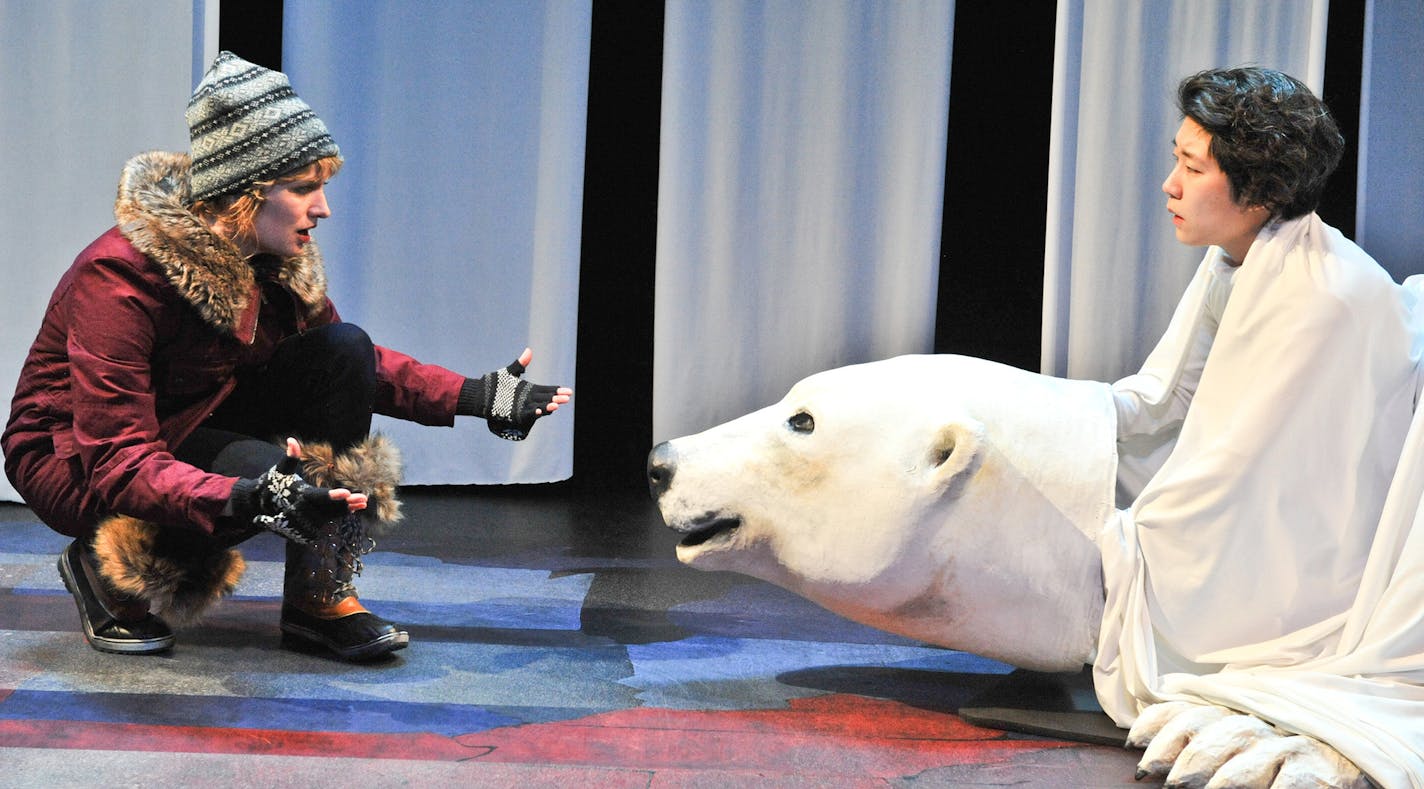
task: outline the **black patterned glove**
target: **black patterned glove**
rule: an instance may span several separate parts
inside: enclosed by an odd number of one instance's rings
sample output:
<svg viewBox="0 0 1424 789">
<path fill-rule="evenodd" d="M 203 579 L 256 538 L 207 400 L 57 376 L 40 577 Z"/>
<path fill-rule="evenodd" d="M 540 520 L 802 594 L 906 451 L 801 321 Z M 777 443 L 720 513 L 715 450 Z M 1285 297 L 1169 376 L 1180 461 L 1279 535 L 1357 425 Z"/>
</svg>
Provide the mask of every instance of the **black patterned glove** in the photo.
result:
<svg viewBox="0 0 1424 789">
<path fill-rule="evenodd" d="M 344 500 L 332 500 L 329 489 L 310 485 L 297 474 L 300 464 L 299 458 L 288 456 L 255 479 L 241 478 L 233 489 L 231 499 L 234 515 L 299 544 L 308 545 L 320 538 L 329 522 L 346 514 L 348 506 Z"/>
<path fill-rule="evenodd" d="M 506 367 L 486 374 L 480 378 L 467 378 L 459 395 L 456 413 L 486 418 L 488 429 L 495 435 L 507 440 L 518 441 L 526 438 L 535 421 L 549 412 L 549 406 L 561 387 L 535 384 L 521 379 L 526 368 L 517 360 Z"/>
</svg>

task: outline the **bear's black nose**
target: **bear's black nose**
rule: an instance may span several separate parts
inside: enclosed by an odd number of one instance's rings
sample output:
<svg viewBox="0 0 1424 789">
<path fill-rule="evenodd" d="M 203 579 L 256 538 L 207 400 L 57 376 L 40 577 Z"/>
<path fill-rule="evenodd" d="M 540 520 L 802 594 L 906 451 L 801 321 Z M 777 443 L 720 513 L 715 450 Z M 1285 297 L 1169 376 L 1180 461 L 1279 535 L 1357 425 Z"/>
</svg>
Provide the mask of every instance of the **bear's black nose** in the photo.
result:
<svg viewBox="0 0 1424 789">
<path fill-rule="evenodd" d="M 654 447 L 649 453 L 646 468 L 650 494 L 656 501 L 670 486 L 675 470 L 675 460 L 673 450 L 669 442 L 663 442 Z"/>
</svg>

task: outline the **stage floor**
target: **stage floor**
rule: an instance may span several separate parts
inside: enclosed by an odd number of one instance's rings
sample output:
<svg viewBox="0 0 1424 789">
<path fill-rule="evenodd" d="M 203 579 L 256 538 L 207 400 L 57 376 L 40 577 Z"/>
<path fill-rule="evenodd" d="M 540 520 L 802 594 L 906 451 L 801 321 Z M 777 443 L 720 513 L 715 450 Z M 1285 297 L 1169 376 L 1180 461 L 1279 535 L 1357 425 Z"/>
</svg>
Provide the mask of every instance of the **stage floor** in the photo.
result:
<svg viewBox="0 0 1424 789">
<path fill-rule="evenodd" d="M 250 568 L 235 594 L 198 626 L 179 631 L 175 650 L 161 656 L 129 657 L 101 654 L 84 645 L 74 607 L 54 568 L 66 540 L 41 526 L 24 507 L 0 504 L 0 786 L 435 786 L 747 787 L 978 786 L 1096 787 L 1156 785 L 1132 781 L 1138 751 L 973 726 L 956 713 L 962 705 L 1003 682 L 1008 666 L 907 640 L 846 621 L 778 588 L 742 576 L 688 570 L 675 562 L 673 536 L 641 493 L 583 492 L 569 486 L 405 488 L 406 523 L 371 553 L 358 586 L 369 608 L 408 627 L 413 643 L 385 662 L 355 666 L 281 648 L 278 624 L 282 545 L 269 534 L 241 546 Z"/>
</svg>

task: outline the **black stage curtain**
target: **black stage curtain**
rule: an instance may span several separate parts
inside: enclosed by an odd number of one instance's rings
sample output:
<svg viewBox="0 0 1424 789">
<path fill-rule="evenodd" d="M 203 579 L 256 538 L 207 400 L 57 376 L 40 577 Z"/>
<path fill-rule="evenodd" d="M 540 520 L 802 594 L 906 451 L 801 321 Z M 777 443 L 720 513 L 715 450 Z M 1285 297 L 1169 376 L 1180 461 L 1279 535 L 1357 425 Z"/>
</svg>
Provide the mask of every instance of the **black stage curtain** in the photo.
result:
<svg viewBox="0 0 1424 789">
<path fill-rule="evenodd" d="M 1323 220 L 1349 238 L 1354 238 L 1356 221 L 1359 123 L 1361 96 L 1366 0 L 1331 0 L 1328 11 L 1325 70 L 1322 96 L 1335 118 L 1347 143 L 1341 164 L 1329 183 L 1318 211 Z"/>
<path fill-rule="evenodd" d="M 230 0 L 219 3 L 219 22 L 218 39 L 219 49 L 230 51 L 251 62 L 273 70 L 281 70 L 283 15 L 283 0 L 243 0 L 239 2 Z"/>
<path fill-rule="evenodd" d="M 1056 18 L 1056 2 L 977 3 L 960 1 L 955 4 L 944 206 L 934 351 L 985 358 L 1037 371 L 1040 361 L 1048 164 Z"/>
<path fill-rule="evenodd" d="M 577 416 L 574 440 L 574 484 L 596 488 L 640 488 L 646 485 L 643 468 L 652 443 L 652 386 L 653 324 L 664 4 L 661 0 L 596 0 L 593 4 L 580 277 L 576 379 Z"/>
</svg>

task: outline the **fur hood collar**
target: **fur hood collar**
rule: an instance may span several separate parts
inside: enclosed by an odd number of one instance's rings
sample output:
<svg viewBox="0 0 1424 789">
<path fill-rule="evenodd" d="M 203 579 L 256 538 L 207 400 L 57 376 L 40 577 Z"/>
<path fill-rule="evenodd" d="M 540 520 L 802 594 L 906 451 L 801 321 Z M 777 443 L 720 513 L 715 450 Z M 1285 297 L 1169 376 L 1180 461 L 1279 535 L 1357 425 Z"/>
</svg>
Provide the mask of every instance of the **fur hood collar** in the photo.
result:
<svg viewBox="0 0 1424 789">
<path fill-rule="evenodd" d="M 241 325 L 256 292 L 253 266 L 230 242 L 212 233 L 190 208 L 189 155 L 154 151 L 137 155 L 124 164 L 114 210 L 120 233 L 140 252 L 155 261 L 178 292 L 214 329 L 231 334 Z M 298 256 L 277 261 L 276 278 L 306 307 L 309 317 L 319 312 L 325 302 L 326 282 L 320 253 L 313 243 Z"/>
</svg>

